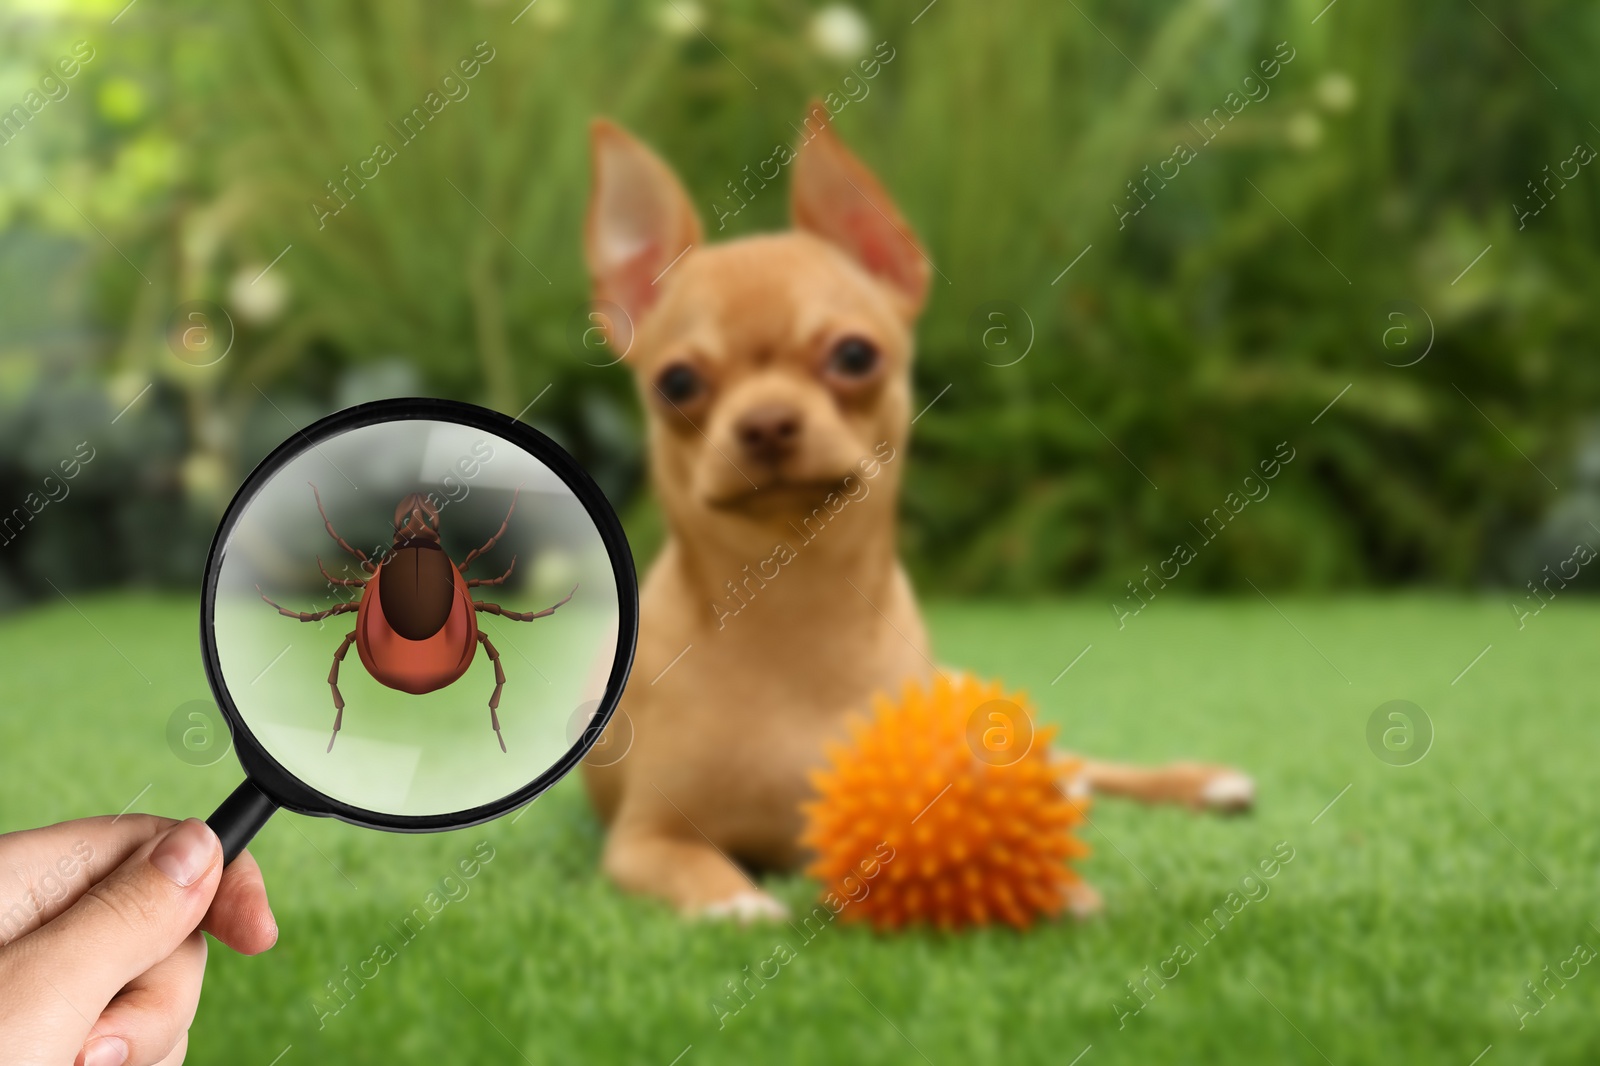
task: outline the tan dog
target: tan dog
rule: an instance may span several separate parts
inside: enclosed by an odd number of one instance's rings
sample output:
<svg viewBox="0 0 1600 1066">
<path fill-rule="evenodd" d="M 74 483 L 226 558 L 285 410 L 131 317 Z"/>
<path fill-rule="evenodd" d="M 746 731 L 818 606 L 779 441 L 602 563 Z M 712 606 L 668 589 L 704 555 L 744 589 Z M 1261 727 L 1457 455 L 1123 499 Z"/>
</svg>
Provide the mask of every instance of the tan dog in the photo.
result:
<svg viewBox="0 0 1600 1066">
<path fill-rule="evenodd" d="M 792 168 L 792 231 L 703 246 L 699 217 L 672 171 L 645 146 L 605 120 L 592 126 L 594 182 L 586 229 L 587 257 L 598 299 L 626 312 L 611 315 L 612 339 L 634 368 L 648 421 L 650 465 L 670 537 L 644 580 L 637 661 L 621 706 L 634 732 L 630 751 L 609 766 L 584 766 L 591 798 L 609 829 L 603 868 L 626 890 L 661 897 L 688 913 L 780 916 L 784 908 L 757 888 L 744 869 L 793 869 L 800 861 L 801 804 L 811 790 L 806 776 L 850 715 L 868 709 L 872 694 L 934 675 L 927 635 L 896 548 L 896 512 L 912 406 L 912 329 L 927 294 L 931 266 L 897 209 L 873 175 L 839 142 L 816 105 Z M 1156 802 L 1235 808 L 1251 802 L 1250 780 L 1220 768 L 1186 765 L 1149 770 L 1094 764 L 1069 785 Z M 1099 903 L 1090 891 L 1074 905 L 1088 911 Z"/>
</svg>

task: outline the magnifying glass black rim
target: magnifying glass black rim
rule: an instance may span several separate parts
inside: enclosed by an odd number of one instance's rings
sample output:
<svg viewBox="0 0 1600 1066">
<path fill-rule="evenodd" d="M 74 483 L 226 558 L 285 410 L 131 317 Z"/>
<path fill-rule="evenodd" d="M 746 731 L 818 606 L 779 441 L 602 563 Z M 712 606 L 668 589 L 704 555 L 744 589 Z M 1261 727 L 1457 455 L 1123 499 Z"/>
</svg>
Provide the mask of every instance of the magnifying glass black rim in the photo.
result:
<svg viewBox="0 0 1600 1066">
<path fill-rule="evenodd" d="M 638 590 L 631 551 L 615 512 L 589 474 L 543 433 L 507 415 L 462 402 L 433 398 L 405 398 L 371 402 L 342 410 L 315 422 L 279 446 L 250 473 L 227 508 L 209 552 L 203 580 L 200 634 L 205 673 L 247 777 L 279 807 L 306 815 L 331 816 L 362 827 L 401 832 L 433 832 L 472 826 L 504 815 L 528 803 L 569 773 L 596 743 L 617 706 L 633 663 L 638 631 Z M 584 506 L 601 537 L 613 571 L 618 598 L 618 631 L 615 657 L 601 702 L 581 736 L 558 761 L 521 789 L 488 803 L 451 813 L 402 816 L 364 809 L 335 799 L 309 787 L 279 763 L 253 735 L 224 684 L 215 636 L 214 607 L 224 550 L 243 513 L 264 486 L 291 461 L 335 436 L 373 424 L 428 419 L 492 432 L 536 457 L 558 476 Z"/>
</svg>

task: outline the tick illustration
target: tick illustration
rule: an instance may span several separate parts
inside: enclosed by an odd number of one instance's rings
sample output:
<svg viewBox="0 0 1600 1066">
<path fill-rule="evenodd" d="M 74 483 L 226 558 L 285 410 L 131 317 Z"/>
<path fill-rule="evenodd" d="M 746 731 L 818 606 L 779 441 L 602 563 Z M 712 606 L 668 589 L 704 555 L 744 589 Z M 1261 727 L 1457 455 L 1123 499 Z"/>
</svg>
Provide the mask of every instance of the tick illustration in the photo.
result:
<svg viewBox="0 0 1600 1066">
<path fill-rule="evenodd" d="M 328 534 L 370 574 L 365 578 L 339 579 L 329 574 L 318 557 L 319 571 L 333 585 L 363 589 L 359 601 L 341 603 L 327 610 L 311 613 L 289 611 L 262 593 L 260 597 L 284 615 L 307 623 L 342 614 L 357 613 L 356 628 L 346 636 L 334 654 L 328 679 L 336 712 L 328 749 L 330 753 L 341 726 L 345 703 L 338 686 L 339 667 L 353 642 L 364 667 L 375 680 L 390 688 L 414 694 L 428 693 L 452 684 L 466 672 L 480 642 L 495 670 L 495 687 L 488 703 L 492 726 L 503 752 L 507 751 L 497 712 L 505 677 L 497 649 L 475 622 L 478 611 L 527 622 L 550 615 L 573 598 L 577 586 L 562 600 L 545 610 L 529 613 L 511 612 L 494 603 L 473 600 L 469 588 L 501 585 L 511 576 L 516 557 L 503 575 L 490 579 L 466 579 L 465 574 L 475 559 L 491 549 L 507 531 L 520 488 L 514 493 L 508 512 L 498 531 L 457 565 L 447 556 L 440 543 L 438 507 L 420 493 L 410 493 L 399 502 L 394 513 L 394 539 L 391 549 L 376 563 L 343 539 L 329 521 L 315 486 L 311 487 Z"/>
</svg>

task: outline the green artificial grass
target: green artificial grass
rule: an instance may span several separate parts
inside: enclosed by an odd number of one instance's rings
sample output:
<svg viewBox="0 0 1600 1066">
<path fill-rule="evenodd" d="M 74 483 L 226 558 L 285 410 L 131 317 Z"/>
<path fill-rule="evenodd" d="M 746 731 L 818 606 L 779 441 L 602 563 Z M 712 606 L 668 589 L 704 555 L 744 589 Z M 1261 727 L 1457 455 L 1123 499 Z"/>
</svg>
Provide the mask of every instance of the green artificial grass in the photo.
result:
<svg viewBox="0 0 1600 1066">
<path fill-rule="evenodd" d="M 1260 783 L 1258 812 L 1232 820 L 1099 802 L 1084 870 L 1108 900 L 1098 920 L 952 936 L 918 933 L 887 937 L 831 924 L 809 942 L 791 927 L 695 924 L 617 892 L 596 874 L 601 832 L 574 778 L 511 819 L 456 833 L 411 838 L 279 814 L 254 842 L 280 922 L 281 942 L 265 956 L 246 960 L 214 945 L 189 1061 L 291 1066 L 303 1062 L 512 1063 L 980 1062 L 1105 1063 L 1199 1062 L 1470 1063 L 1492 1043 L 1483 1064 L 1592 1062 L 1600 1042 L 1600 972 L 1586 965 L 1564 987 L 1551 978 L 1581 943 L 1600 948 L 1593 758 L 1600 747 L 1590 673 L 1600 605 L 1566 599 L 1519 628 L 1500 600 L 1418 599 L 1183 601 L 1159 600 L 1120 631 L 1105 604 L 937 604 L 928 610 L 940 660 L 1028 689 L 1067 745 L 1106 759 L 1213 759 L 1246 768 Z M 59 603 L 0 622 L 8 683 L 0 732 L 0 829 L 135 808 L 175 816 L 207 814 L 239 778 L 233 758 L 202 769 L 175 758 L 166 743 L 172 709 L 205 695 L 191 602 L 126 594 Z M 1367 748 L 1367 718 L 1390 698 L 1420 704 L 1437 730 L 1431 751 L 1415 766 L 1386 766 Z M 404 939 L 396 929 L 463 860 L 482 860 L 472 880 L 445 883 L 454 899 Z M 1255 896 L 1208 942 L 1203 921 L 1245 888 Z M 1263 887 L 1243 880 L 1283 842 L 1294 854 Z M 765 987 L 747 976 L 782 943 L 795 955 Z M 797 908 L 807 907 L 815 886 L 793 877 L 770 887 Z M 1512 1002 L 1532 1007 L 1523 982 L 1548 982 L 1547 1007 L 1520 1020 Z M 348 982 L 344 1005 L 328 994 L 328 982 Z M 749 980 L 740 1003 L 728 983 Z"/>
</svg>

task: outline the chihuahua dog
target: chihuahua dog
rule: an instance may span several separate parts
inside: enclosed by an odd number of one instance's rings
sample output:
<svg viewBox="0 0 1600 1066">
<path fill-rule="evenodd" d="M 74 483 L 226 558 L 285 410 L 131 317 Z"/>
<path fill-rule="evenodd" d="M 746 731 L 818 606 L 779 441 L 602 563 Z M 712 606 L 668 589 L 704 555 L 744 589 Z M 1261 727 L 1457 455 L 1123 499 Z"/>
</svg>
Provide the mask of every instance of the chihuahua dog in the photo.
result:
<svg viewBox="0 0 1600 1066">
<path fill-rule="evenodd" d="M 928 293 L 931 265 L 908 224 L 872 173 L 843 146 L 818 103 L 807 117 L 805 143 L 782 163 L 791 168 L 791 230 L 706 246 L 696 211 L 674 173 L 649 148 L 604 119 L 591 127 L 593 183 L 586 224 L 586 257 L 609 340 L 633 368 L 647 418 L 650 469 L 669 535 L 644 581 L 636 665 L 611 730 L 633 736 L 625 757 L 585 762 L 586 787 L 608 830 L 603 869 L 624 890 L 660 897 L 686 913 L 752 918 L 785 914 L 746 871 L 794 869 L 804 858 L 798 843 L 809 772 L 876 692 L 898 693 L 908 679 L 929 680 L 936 671 L 913 591 L 896 553 L 896 514 L 912 412 L 913 328 Z M 1250 805 L 1252 781 L 1226 768 L 1182 764 L 1150 769 L 1082 762 L 1066 789 L 1221 810 Z M 1087 887 L 1071 904 L 1078 913 L 1097 909 L 1099 898 Z"/>
</svg>

